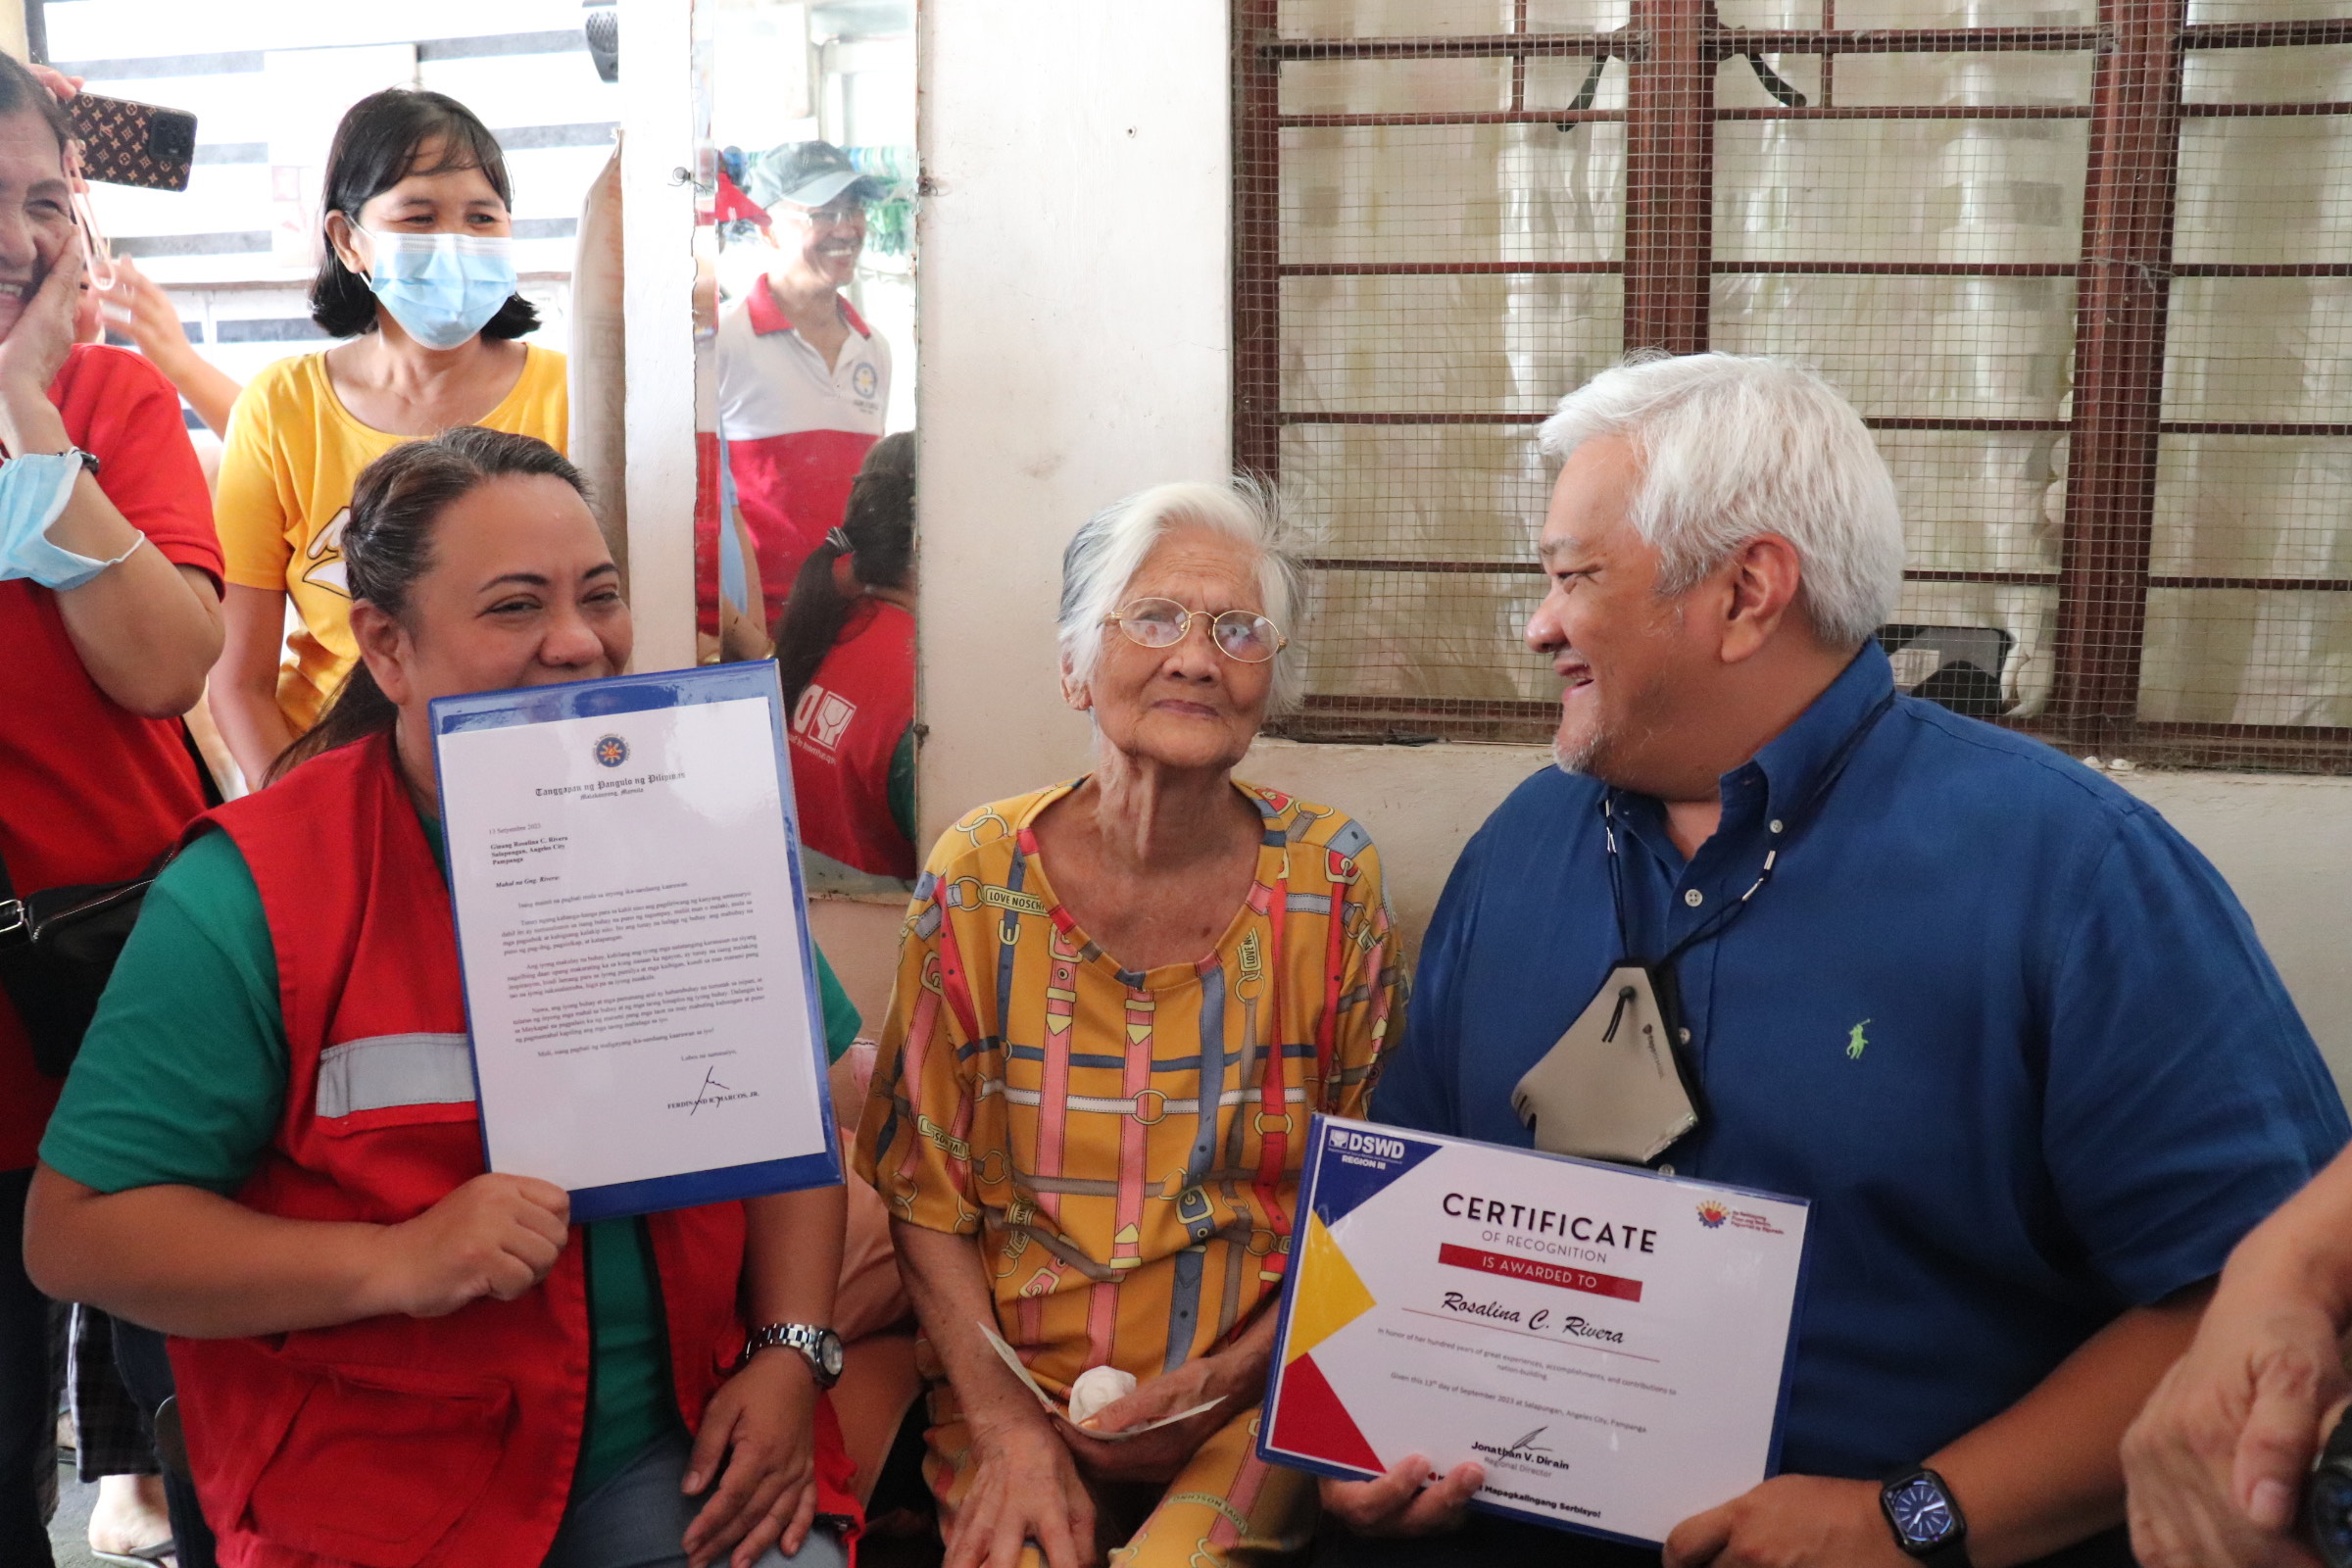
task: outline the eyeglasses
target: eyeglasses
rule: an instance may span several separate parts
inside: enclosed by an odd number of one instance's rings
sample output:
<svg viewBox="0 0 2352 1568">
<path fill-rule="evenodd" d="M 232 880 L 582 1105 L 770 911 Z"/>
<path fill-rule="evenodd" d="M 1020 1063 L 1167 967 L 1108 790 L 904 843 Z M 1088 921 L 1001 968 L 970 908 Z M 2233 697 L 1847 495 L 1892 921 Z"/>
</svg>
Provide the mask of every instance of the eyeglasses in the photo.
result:
<svg viewBox="0 0 2352 1568">
<path fill-rule="evenodd" d="M 1215 613 L 1190 610 L 1168 598 L 1141 598 L 1104 616 L 1104 623 L 1116 625 L 1129 640 L 1144 648 L 1160 649 L 1173 647 L 1187 637 L 1196 617 L 1207 623 L 1212 644 L 1226 657 L 1242 662 L 1260 663 L 1270 661 L 1288 642 L 1277 626 L 1264 615 L 1238 610 Z"/>
</svg>

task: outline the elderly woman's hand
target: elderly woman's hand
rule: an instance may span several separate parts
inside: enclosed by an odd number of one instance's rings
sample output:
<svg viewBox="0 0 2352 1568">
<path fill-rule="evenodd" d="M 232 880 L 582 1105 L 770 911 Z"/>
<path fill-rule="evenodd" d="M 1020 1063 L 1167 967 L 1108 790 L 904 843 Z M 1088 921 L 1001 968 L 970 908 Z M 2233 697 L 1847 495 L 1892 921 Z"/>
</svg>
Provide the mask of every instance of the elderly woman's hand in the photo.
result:
<svg viewBox="0 0 2352 1568">
<path fill-rule="evenodd" d="M 1166 1483 L 1174 1479 L 1208 1438 L 1232 1420 L 1242 1407 L 1233 1397 L 1235 1380 L 1214 1355 L 1200 1357 L 1142 1384 L 1133 1392 L 1100 1410 L 1083 1428 L 1058 1419 L 1055 1424 L 1081 1471 L 1098 1481 Z M 1107 1442 L 1096 1434 L 1119 1432 L 1208 1402 L 1212 1407 L 1191 1417 L 1121 1443 Z"/>
<path fill-rule="evenodd" d="M 1099 1411 L 1084 1429 L 1059 1421 L 1057 1427 L 1081 1468 L 1088 1476 L 1104 1481 L 1164 1483 L 1175 1478 L 1207 1439 L 1263 1398 L 1277 1321 L 1273 1311 L 1260 1311 L 1255 1320 L 1230 1345 L 1140 1385 L 1135 1391 Z M 1105 1443 L 1092 1433 L 1120 1431 L 1214 1400 L 1213 1406 L 1190 1418 L 1122 1443 Z"/>
<path fill-rule="evenodd" d="M 972 1482 L 957 1509 L 942 1568 L 1020 1568 L 1025 1544 L 1035 1542 L 1049 1568 L 1093 1568 L 1102 1561 L 1093 1497 L 1072 1464 L 1072 1455 L 1043 1419 L 1029 1417 L 974 1429 Z"/>
</svg>

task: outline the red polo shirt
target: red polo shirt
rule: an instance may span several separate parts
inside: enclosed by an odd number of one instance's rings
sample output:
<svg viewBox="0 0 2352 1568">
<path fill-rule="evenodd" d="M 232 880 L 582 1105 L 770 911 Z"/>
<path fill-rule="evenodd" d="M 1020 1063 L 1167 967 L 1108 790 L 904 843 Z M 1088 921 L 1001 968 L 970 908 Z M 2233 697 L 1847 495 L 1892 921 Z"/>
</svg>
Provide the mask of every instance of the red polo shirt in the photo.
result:
<svg viewBox="0 0 2352 1568">
<path fill-rule="evenodd" d="M 56 593 L 19 578 L 0 586 L 0 854 L 19 892 L 129 878 L 153 861 L 205 804 L 179 720 L 143 719 L 115 705 L 88 676 L 67 633 Z M 78 346 L 50 389 L 73 443 L 102 460 L 98 482 L 110 501 L 174 564 L 196 566 L 219 582 L 222 566 L 206 485 L 183 422 L 178 396 L 159 370 L 137 354 L 103 346 Z M 0 1170 L 29 1167 L 62 1081 L 40 1076 L 14 1007 L 0 994 Z"/>
<path fill-rule="evenodd" d="M 911 883 L 920 869 L 915 849 L 899 826 L 889 801 L 892 762 L 913 717 L 916 685 L 914 618 L 903 608 L 861 597 L 850 612 L 832 648 L 802 694 L 791 716 L 789 744 L 803 842 L 809 849 L 865 873 Z"/>
<path fill-rule="evenodd" d="M 865 454 L 883 434 L 889 396 L 890 355 L 887 342 L 871 330 L 845 299 L 837 301 L 850 334 L 833 366 L 793 329 L 763 276 L 720 322 L 717 335 L 719 425 L 727 440 L 739 505 L 756 543 L 767 622 L 772 624 L 789 597 L 794 577 L 805 559 L 843 518 L 852 481 Z"/>
</svg>

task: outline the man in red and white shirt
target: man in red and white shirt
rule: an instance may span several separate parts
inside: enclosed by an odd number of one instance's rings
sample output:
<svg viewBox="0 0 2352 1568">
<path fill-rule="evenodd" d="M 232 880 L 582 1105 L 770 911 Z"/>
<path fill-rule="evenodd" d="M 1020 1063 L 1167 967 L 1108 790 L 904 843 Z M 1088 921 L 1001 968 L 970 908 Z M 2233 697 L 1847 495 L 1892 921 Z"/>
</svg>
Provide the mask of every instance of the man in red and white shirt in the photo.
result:
<svg viewBox="0 0 2352 1568">
<path fill-rule="evenodd" d="M 779 261 L 721 321 L 716 335 L 720 430 L 726 439 L 738 503 L 757 549 L 765 620 L 772 628 L 804 561 L 843 516 L 852 480 L 866 452 L 883 434 L 891 369 L 889 348 L 838 292 L 852 280 L 866 235 L 865 204 L 883 193 L 877 181 L 858 173 L 839 147 L 808 141 L 778 149 L 756 162 L 747 173 L 747 195 L 768 213 Z"/>
</svg>

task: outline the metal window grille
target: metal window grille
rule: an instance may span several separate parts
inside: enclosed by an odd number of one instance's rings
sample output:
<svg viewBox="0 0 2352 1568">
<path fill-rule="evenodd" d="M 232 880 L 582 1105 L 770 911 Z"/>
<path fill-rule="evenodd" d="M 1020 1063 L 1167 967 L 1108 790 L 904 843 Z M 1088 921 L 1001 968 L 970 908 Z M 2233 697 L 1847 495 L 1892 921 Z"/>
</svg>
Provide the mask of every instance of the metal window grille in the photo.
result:
<svg viewBox="0 0 2352 1568">
<path fill-rule="evenodd" d="M 1897 623 L 1882 635 L 1906 685 L 2079 751 L 2167 764 L 2352 771 L 2352 2 L 2324 0 L 1234 0 L 1235 449 L 1240 466 L 1275 480 L 1316 533 L 1309 699 L 1282 731 L 1300 738 L 1544 738 L 1556 720 L 1556 687 L 1517 635 L 1544 585 L 1532 547 L 1549 487 L 1533 431 L 1559 396 L 1633 348 L 1788 353 L 1822 368 L 1874 426 L 1902 495 L 1912 562 Z"/>
</svg>

